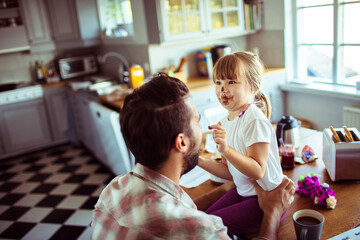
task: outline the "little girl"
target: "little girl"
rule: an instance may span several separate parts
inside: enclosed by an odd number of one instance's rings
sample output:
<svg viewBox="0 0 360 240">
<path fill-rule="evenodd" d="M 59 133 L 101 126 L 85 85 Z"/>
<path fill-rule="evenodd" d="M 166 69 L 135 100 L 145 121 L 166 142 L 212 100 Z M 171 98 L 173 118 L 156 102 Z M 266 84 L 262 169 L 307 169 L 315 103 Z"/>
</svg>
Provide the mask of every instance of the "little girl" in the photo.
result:
<svg viewBox="0 0 360 240">
<path fill-rule="evenodd" d="M 224 225 L 228 227 L 229 234 L 244 234 L 258 231 L 262 222 L 263 213 L 258 204 L 254 183 L 255 180 L 265 191 L 270 191 L 276 188 L 283 180 L 283 175 L 280 163 L 276 135 L 269 120 L 271 108 L 268 98 L 260 90 L 261 79 L 263 70 L 263 66 L 259 57 L 250 52 L 238 52 L 224 56 L 218 60 L 214 67 L 213 74 L 213 80 L 216 85 L 215 89 L 217 97 L 222 106 L 228 110 L 228 116 L 216 124 L 208 127 L 213 130 L 213 135 L 217 150 L 222 156 L 222 163 L 199 157 L 199 166 L 218 177 L 234 181 L 236 188 L 231 190 L 205 211 L 209 214 L 217 215 L 222 218 Z"/>
</svg>

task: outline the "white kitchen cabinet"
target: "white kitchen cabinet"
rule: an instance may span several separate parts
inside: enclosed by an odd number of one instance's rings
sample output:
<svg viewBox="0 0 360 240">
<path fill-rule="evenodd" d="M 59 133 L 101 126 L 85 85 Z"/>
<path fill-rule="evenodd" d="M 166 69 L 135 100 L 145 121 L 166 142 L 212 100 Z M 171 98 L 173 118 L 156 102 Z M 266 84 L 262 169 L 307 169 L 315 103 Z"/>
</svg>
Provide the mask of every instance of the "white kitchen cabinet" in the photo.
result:
<svg viewBox="0 0 360 240">
<path fill-rule="evenodd" d="M 16 4 L 14 7 L 0 8 L 0 34 L 1 38 L 0 43 L 0 54 L 4 53 L 8 53 L 29 50 L 30 48 L 26 34 L 25 26 L 22 23 L 23 21 L 21 17 L 20 9 Z"/>
<path fill-rule="evenodd" d="M 95 46 L 100 44 L 100 31 L 97 10 L 96 0 L 46 0 L 50 20 L 50 24 L 53 32 L 52 33 L 57 49 L 65 49 L 83 47 Z"/>
<path fill-rule="evenodd" d="M 70 139 L 75 143 L 81 143 L 89 150 L 98 158 L 102 158 L 105 154 L 102 146 L 100 140 L 92 114 L 90 108 L 90 103 L 99 101 L 97 97 L 91 95 L 83 92 L 73 92 L 70 88 L 67 90 L 67 94 L 70 105 L 70 117 L 69 115 L 70 123 L 70 129 L 75 129 L 75 137 L 70 135 Z"/>
<path fill-rule="evenodd" d="M 5 154 L 10 155 L 8 154 L 22 153 L 49 145 L 52 141 L 43 99 L 39 99 L 0 106 L 0 135 L 2 144 Z"/>
<path fill-rule="evenodd" d="M 99 26 L 97 12 L 96 0 L 86 1 L 88 0 L 78 0 L 74 1 L 70 0 L 59 1 L 53 0 L 21 0 L 20 4 L 30 46 L 32 52 L 51 51 L 82 47 L 94 46 L 99 45 L 100 41 L 99 36 Z"/>
<path fill-rule="evenodd" d="M 161 0 L 153 0 L 149 1 L 144 1 L 146 10 L 147 20 L 147 25 L 150 43 L 157 43 L 176 42 L 186 40 L 203 40 L 211 38 L 215 39 L 229 37 L 244 35 L 254 32 L 254 30 L 246 30 L 245 25 L 244 3 L 243 0 L 218 0 L 214 1 L 204 0 L 197 0 L 191 1 L 181 0 L 177 1 Z"/>
<path fill-rule="evenodd" d="M 86 96 L 78 93 L 75 97 L 76 101 L 78 118 L 77 119 L 79 122 L 78 126 L 79 126 L 78 136 L 81 142 L 90 150 L 96 152 L 95 149 L 95 141 L 96 135 L 94 122 L 93 122 L 90 110 L 89 105 L 92 100 Z"/>
<path fill-rule="evenodd" d="M 30 50 L 31 52 L 50 51 L 55 50 L 55 44 L 53 40 L 47 11 L 48 11 L 44 0 L 24 0 L 20 1 L 24 23 L 26 26 L 27 34 L 29 41 L 31 49 Z"/>
<path fill-rule="evenodd" d="M 169 42 L 198 38 L 203 39 L 211 37 L 216 38 L 220 38 L 243 35 L 249 33 L 245 30 L 244 17 L 244 6 L 242 0 L 235 0 L 231 1 L 221 0 L 214 1 L 202 0 L 187 1 L 183 0 L 178 1 L 160 0 L 155 0 L 159 32 L 159 39 L 156 39 L 158 36 L 153 35 L 149 36 L 150 41 Z M 154 24 L 148 26 L 149 30 L 149 34 L 156 33 L 155 29 L 152 30 Z M 148 4 L 155 4 L 148 1 L 144 1 Z M 146 16 L 151 17 L 150 13 Z"/>
<path fill-rule="evenodd" d="M 68 102 L 68 106 L 69 112 L 68 111 L 69 125 L 71 131 L 68 136 L 69 136 L 70 141 L 76 144 L 80 144 L 80 141 L 78 135 L 79 135 L 80 127 L 78 121 L 79 116 L 77 104 L 76 106 L 76 93 L 73 91 L 68 87 L 66 87 L 66 97 Z"/>
<path fill-rule="evenodd" d="M 70 129 L 68 113 L 68 107 L 66 95 L 65 90 L 65 86 L 58 86 L 54 87 L 49 87 L 44 89 L 45 102 L 49 121 L 50 126 L 52 135 L 52 140 L 55 142 L 65 142 L 69 140 L 67 134 L 69 133 Z"/>
</svg>

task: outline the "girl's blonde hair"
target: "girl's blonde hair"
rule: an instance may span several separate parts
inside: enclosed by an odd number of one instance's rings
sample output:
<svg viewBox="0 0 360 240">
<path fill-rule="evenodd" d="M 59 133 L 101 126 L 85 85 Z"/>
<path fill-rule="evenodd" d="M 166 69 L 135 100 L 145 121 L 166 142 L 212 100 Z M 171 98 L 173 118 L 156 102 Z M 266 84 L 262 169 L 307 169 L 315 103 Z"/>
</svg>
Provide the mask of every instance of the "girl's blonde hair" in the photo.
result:
<svg viewBox="0 0 360 240">
<path fill-rule="evenodd" d="M 260 87 L 262 78 L 263 68 L 264 70 L 263 64 L 259 57 L 254 53 L 244 51 L 246 52 L 237 52 L 221 57 L 216 63 L 213 70 L 213 81 L 220 79 L 225 80 L 235 80 L 246 79 L 251 89 L 254 93 L 255 99 L 256 104 L 264 113 L 268 119 L 270 119 L 271 111 L 271 104 L 269 100 L 265 94 L 261 92 Z"/>
</svg>

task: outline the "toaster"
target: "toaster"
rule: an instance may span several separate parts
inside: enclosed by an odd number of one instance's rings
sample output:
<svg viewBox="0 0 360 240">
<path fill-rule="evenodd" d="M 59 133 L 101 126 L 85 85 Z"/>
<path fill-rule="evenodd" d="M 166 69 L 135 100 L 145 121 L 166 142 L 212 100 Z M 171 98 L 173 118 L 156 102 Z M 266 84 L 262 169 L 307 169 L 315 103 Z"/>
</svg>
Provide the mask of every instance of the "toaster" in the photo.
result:
<svg viewBox="0 0 360 240">
<path fill-rule="evenodd" d="M 323 130 L 323 161 L 331 180 L 333 181 L 344 180 L 360 180 L 360 132 L 355 128 L 348 128 L 348 129 L 352 136 L 354 141 L 350 142 L 346 141 L 345 133 L 344 129 L 340 128 L 334 128 L 334 129 L 340 138 L 342 142 L 336 142 L 333 135 L 331 129 L 327 128 Z"/>
</svg>

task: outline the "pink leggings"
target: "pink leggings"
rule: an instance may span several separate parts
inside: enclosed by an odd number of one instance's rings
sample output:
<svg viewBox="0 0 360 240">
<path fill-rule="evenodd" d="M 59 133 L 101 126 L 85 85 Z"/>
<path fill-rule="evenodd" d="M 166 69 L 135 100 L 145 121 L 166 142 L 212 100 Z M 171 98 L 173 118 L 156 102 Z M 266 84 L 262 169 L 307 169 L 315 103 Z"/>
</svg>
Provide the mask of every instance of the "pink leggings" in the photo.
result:
<svg viewBox="0 0 360 240">
<path fill-rule="evenodd" d="M 238 235 L 250 233 L 258 232 L 260 228 L 263 216 L 263 212 L 260 208 L 258 202 L 257 196 L 244 197 L 239 195 L 236 190 L 236 187 L 227 193 L 206 210 L 205 212 L 209 214 L 218 216 L 222 218 L 224 224 L 228 229 L 228 233 Z M 282 216 L 281 220 L 283 219 L 286 213 Z"/>
</svg>

